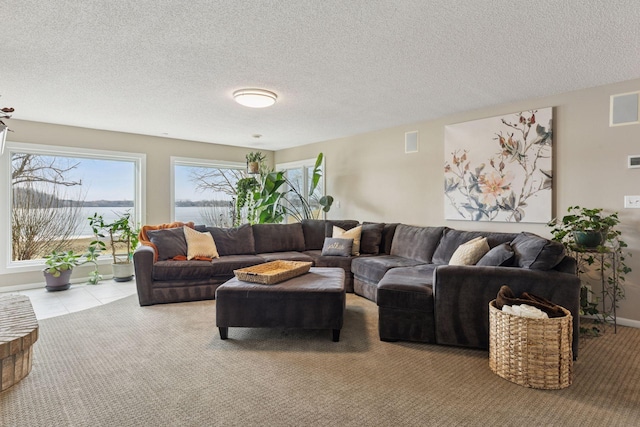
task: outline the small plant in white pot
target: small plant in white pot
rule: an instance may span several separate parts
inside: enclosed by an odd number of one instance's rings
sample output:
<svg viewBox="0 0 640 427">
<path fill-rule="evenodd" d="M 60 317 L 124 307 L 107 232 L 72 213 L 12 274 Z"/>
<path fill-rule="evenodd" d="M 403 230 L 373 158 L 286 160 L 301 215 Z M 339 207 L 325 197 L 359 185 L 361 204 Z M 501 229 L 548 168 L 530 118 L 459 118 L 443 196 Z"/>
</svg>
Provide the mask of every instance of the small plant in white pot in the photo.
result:
<svg viewBox="0 0 640 427">
<path fill-rule="evenodd" d="M 106 250 L 106 245 L 104 240 L 108 240 L 112 255 L 113 279 L 116 281 L 128 281 L 132 280 L 134 271 L 132 258 L 133 250 L 137 245 L 138 241 L 138 236 L 129 212 L 117 216 L 115 221 L 109 223 L 105 222 L 103 216 L 96 213 L 88 219 L 94 235 L 94 240 L 90 243 L 89 252 L 94 254 Z M 97 264 L 93 274 L 97 274 Z"/>
</svg>

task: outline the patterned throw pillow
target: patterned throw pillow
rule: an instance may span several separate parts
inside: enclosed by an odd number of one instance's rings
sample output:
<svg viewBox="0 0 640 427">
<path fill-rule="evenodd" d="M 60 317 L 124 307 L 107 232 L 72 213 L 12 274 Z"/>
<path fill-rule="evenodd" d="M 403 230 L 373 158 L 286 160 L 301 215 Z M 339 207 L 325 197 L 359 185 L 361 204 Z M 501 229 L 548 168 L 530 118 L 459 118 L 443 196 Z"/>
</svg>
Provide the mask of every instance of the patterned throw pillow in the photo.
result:
<svg viewBox="0 0 640 427">
<path fill-rule="evenodd" d="M 185 226 L 183 229 L 187 245 L 187 259 L 191 260 L 197 257 L 212 258 L 218 258 L 219 256 L 212 235 L 208 231 L 204 232 L 200 232 Z"/>
<path fill-rule="evenodd" d="M 353 239 L 353 244 L 351 252 L 352 255 L 357 256 L 359 255 L 360 247 L 360 243 L 362 230 L 362 226 L 360 225 L 346 231 L 338 226 L 333 226 L 332 233 L 332 237 L 336 238 L 349 239 Z"/>
<path fill-rule="evenodd" d="M 324 241 L 321 256 L 338 256 L 347 257 L 351 255 L 353 243 L 353 239 L 335 238 L 331 238 L 327 237 Z"/>
<path fill-rule="evenodd" d="M 449 265 L 474 265 L 490 250 L 486 237 L 478 237 L 459 246 L 453 254 L 449 263 Z"/>
</svg>

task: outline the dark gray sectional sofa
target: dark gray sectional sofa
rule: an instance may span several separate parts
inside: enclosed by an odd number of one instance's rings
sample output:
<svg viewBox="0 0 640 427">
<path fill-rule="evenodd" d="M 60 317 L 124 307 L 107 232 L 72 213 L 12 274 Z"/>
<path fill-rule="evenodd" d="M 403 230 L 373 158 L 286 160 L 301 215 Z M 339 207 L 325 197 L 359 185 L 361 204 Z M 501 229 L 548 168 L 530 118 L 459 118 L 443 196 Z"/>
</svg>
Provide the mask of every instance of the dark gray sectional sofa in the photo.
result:
<svg viewBox="0 0 640 427">
<path fill-rule="evenodd" d="M 324 237 L 330 237 L 334 225 L 347 230 L 359 225 L 358 221 L 305 220 L 301 223 L 245 225 L 231 229 L 196 226 L 197 231 L 210 231 L 221 257 L 210 261 L 179 261 L 169 260 L 177 253 L 186 252 L 186 244 L 180 241 L 178 231 L 158 233 L 152 238 L 158 252 L 147 246 L 140 246 L 134 254 L 135 273 L 140 305 L 212 299 L 218 286 L 234 276 L 233 270 L 275 260 L 312 261 L 316 267 L 342 267 L 345 271 L 345 289 L 377 303 L 379 310 L 379 331 L 381 339 L 387 341 L 405 340 L 488 349 L 488 302 L 495 298 L 501 286 L 506 284 L 518 295 L 525 291 L 548 299 L 568 309 L 574 317 L 573 351 L 576 358 L 578 349 L 580 281 L 576 275 L 576 260 L 565 255 L 562 245 L 529 233 L 505 233 L 455 230 L 447 227 L 421 227 L 402 224 L 363 223 L 360 256 L 322 256 Z M 475 265 L 448 265 L 452 255 L 460 245 L 478 236 L 486 237 L 491 251 Z"/>
</svg>

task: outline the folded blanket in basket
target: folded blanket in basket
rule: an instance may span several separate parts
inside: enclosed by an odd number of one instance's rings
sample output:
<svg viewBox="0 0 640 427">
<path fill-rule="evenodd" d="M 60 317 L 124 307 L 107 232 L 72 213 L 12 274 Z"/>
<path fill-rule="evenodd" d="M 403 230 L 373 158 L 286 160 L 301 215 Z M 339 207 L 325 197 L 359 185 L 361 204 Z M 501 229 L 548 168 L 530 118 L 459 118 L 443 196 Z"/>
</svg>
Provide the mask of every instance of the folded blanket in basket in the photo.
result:
<svg viewBox="0 0 640 427">
<path fill-rule="evenodd" d="M 539 319 L 548 319 L 549 317 L 546 312 L 545 312 L 540 309 L 526 304 L 520 305 L 512 305 L 514 306 L 507 305 L 503 305 L 502 310 L 503 312 L 522 317 L 532 318 Z"/>
<path fill-rule="evenodd" d="M 503 305 L 520 305 L 525 304 L 539 309 L 543 311 L 551 318 L 565 316 L 565 314 L 561 307 L 544 298 L 525 292 L 518 298 L 516 298 L 512 290 L 507 285 L 503 285 L 499 291 L 496 300 L 496 308 L 502 310 Z"/>
</svg>

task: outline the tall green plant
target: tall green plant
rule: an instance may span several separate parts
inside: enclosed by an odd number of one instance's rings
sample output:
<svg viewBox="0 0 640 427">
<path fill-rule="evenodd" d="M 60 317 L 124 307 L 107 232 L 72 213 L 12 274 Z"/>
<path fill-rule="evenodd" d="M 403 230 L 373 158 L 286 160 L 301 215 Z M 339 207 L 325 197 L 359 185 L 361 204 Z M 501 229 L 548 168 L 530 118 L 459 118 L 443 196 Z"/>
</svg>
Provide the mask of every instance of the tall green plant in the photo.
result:
<svg viewBox="0 0 640 427">
<path fill-rule="evenodd" d="M 317 204 L 322 212 L 328 212 L 333 204 L 334 198 L 330 195 L 317 197 L 316 191 L 322 177 L 322 171 L 323 153 L 319 153 L 315 162 L 307 196 L 306 198 L 287 177 L 283 171 L 265 173 L 261 177 L 260 186 L 254 193 L 253 201 L 255 208 L 255 220 L 259 223 L 279 223 L 288 215 L 299 221 L 306 219 L 317 219 L 320 212 L 312 206 Z"/>
</svg>

